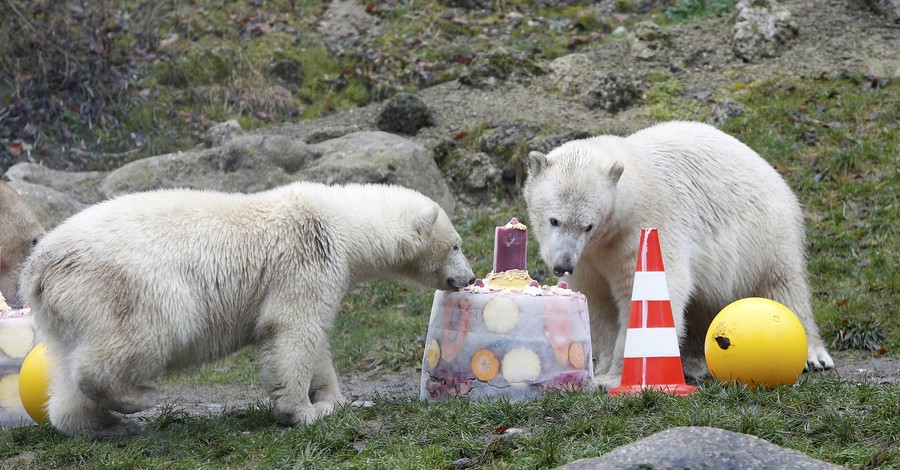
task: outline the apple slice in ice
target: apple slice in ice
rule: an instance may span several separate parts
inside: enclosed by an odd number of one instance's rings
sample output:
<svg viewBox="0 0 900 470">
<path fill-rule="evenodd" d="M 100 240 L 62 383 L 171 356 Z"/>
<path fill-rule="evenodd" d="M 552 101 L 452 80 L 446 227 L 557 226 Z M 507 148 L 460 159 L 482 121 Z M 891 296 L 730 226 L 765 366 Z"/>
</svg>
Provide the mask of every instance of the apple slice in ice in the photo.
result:
<svg viewBox="0 0 900 470">
<path fill-rule="evenodd" d="M 524 382 L 537 380 L 540 375 L 541 369 L 540 358 L 536 352 L 528 348 L 520 347 L 509 351 L 504 355 L 501 366 L 504 378 L 510 383 Z"/>
<path fill-rule="evenodd" d="M 24 359 L 34 346 L 34 331 L 32 325 L 28 321 L 23 318 L 13 318 L 0 322 L 0 353 L 10 358 L 17 359 Z"/>
<path fill-rule="evenodd" d="M 512 298 L 504 296 L 498 296 L 490 300 L 484 305 L 483 312 L 483 318 L 485 326 L 493 332 L 501 334 L 509 333 L 518 323 L 520 315 L 520 310 L 518 305 Z"/>
</svg>

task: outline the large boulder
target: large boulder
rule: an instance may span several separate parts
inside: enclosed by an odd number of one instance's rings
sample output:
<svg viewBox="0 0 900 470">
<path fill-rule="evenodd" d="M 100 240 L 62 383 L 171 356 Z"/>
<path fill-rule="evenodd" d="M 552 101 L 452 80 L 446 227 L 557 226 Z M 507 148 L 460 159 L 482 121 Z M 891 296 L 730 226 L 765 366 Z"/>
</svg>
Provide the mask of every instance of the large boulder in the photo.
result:
<svg viewBox="0 0 900 470">
<path fill-rule="evenodd" d="M 797 35 L 799 28 L 790 11 L 775 0 L 741 0 L 735 7 L 735 22 L 733 28 L 732 50 L 737 57 L 749 62 L 754 62 L 760 59 L 779 56 L 784 49 L 790 47 Z"/>
<path fill-rule="evenodd" d="M 616 469 L 759 469 L 781 468 L 802 469 L 839 469 L 843 467 L 814 459 L 796 450 L 784 448 L 754 436 L 710 427 L 677 427 L 668 429 L 615 449 L 599 457 L 579 460 L 556 468 L 561 470 Z"/>
<path fill-rule="evenodd" d="M 109 173 L 85 172 L 80 173 L 51 170 L 36 164 L 20 163 L 9 169 L 5 176 L 32 208 L 43 225 L 49 229 L 86 206 L 115 196 L 134 192 L 168 188 L 188 188 L 247 193 L 260 191 L 296 181 L 313 181 L 331 184 L 362 183 L 396 184 L 417 190 L 433 198 L 451 215 L 455 207 L 455 200 L 430 152 L 423 146 L 402 137 L 383 132 L 353 132 L 314 144 L 308 144 L 299 138 L 281 135 L 251 134 L 234 135 L 221 146 L 146 158 L 129 163 Z"/>
</svg>

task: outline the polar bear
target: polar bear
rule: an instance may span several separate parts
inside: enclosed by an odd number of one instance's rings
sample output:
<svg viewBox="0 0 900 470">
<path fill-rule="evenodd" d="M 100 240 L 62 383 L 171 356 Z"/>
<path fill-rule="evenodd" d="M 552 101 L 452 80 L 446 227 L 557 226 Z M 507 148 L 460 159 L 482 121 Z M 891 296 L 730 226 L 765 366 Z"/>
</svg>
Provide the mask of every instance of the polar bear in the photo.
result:
<svg viewBox="0 0 900 470">
<path fill-rule="evenodd" d="M 63 433 L 96 436 L 130 434 L 138 429 L 115 413 L 130 414 L 156 405 L 159 395 L 150 383 L 164 372 L 217 359 L 252 343 L 259 347 L 260 378 L 272 401 L 275 420 L 284 425 L 312 422 L 344 402 L 333 365 L 328 337 L 344 296 L 358 281 L 395 276 L 437 289 L 457 289 L 474 282 L 474 275 L 461 249 L 461 240 L 446 213 L 432 200 L 412 189 L 381 185 L 332 186 L 310 183 L 296 183 L 255 194 L 233 194 L 194 190 L 162 190 L 126 195 L 94 205 L 66 220 L 40 240 L 24 267 L 20 281 L 53 364 L 48 411 L 51 423 Z"/>
<path fill-rule="evenodd" d="M 567 142 L 547 154 L 530 153 L 528 177 L 523 190 L 532 229 L 539 243 L 541 257 L 556 275 L 587 296 L 595 361 L 595 384 L 612 389 L 620 384 L 628 319 L 641 228 L 658 228 L 673 315 L 680 342 L 684 371 L 688 376 L 701 377 L 707 374 L 704 346 L 708 326 L 717 313 L 730 302 L 755 295 L 783 303 L 798 316 L 808 336 L 808 367 L 833 368 L 833 361 L 825 348 L 812 313 L 806 267 L 804 221 L 799 201 L 784 180 L 767 162 L 745 144 L 711 126 L 692 122 L 665 122 L 624 137 L 605 135 Z"/>
<path fill-rule="evenodd" d="M 0 293 L 13 307 L 21 304 L 17 288 L 20 268 L 31 251 L 33 246 L 44 232 L 43 227 L 22 196 L 13 188 L 5 182 L 0 181 Z"/>
</svg>

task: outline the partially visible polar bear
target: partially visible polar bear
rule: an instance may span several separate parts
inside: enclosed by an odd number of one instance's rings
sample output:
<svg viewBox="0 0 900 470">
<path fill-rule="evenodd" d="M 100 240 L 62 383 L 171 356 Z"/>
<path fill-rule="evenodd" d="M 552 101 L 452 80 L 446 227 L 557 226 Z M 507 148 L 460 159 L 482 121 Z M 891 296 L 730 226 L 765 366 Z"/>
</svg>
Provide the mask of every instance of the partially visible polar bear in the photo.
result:
<svg viewBox="0 0 900 470">
<path fill-rule="evenodd" d="M 272 399 L 275 418 L 280 424 L 310 423 L 344 402 L 333 366 L 328 338 L 343 297 L 357 282 L 380 277 L 402 277 L 435 289 L 457 289 L 474 281 L 474 275 L 460 248 L 461 240 L 444 211 L 434 201 L 412 190 L 394 186 L 364 185 L 330 186 L 308 183 L 297 183 L 251 195 L 188 190 L 169 190 L 132 194 L 100 203 L 75 215 L 43 237 L 24 266 L 21 283 L 53 363 L 48 411 L 51 423 L 65 434 L 112 435 L 135 432 L 134 426 L 112 412 L 129 414 L 154 406 L 159 396 L 150 383 L 165 371 L 214 360 L 250 344 L 258 344 L 261 381 Z"/>
<path fill-rule="evenodd" d="M 756 295 L 785 303 L 799 318 L 808 336 L 808 365 L 814 368 L 833 368 L 833 361 L 826 350 L 812 314 L 806 267 L 804 221 L 799 202 L 781 176 L 751 148 L 713 127 L 692 122 L 669 122 L 650 127 L 624 138 L 607 135 L 567 142 L 546 155 L 533 151 L 529 157 L 529 173 L 524 192 L 532 229 L 539 243 L 541 256 L 557 277 L 569 272 L 568 283 L 588 297 L 597 384 L 609 388 L 620 385 L 626 334 L 641 228 L 658 227 L 668 287 L 685 373 L 698 378 L 707 374 L 704 347 L 708 325 L 720 310 L 732 301 Z"/>
<path fill-rule="evenodd" d="M 18 284 L 20 268 L 31 251 L 33 246 L 44 232 L 43 228 L 35 215 L 20 194 L 4 181 L 0 181 L 0 293 L 14 307 L 21 306 L 21 301 L 18 291 Z"/>
</svg>

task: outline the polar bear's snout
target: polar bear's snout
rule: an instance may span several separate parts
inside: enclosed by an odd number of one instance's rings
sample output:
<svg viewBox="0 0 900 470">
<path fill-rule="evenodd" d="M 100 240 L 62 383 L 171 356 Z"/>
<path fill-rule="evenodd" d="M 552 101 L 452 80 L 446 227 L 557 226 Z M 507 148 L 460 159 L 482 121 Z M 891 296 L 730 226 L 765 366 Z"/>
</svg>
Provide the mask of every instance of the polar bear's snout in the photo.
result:
<svg viewBox="0 0 900 470">
<path fill-rule="evenodd" d="M 569 259 L 558 263 L 555 263 L 552 269 L 555 276 L 560 277 L 574 273 L 574 267 Z"/>
<path fill-rule="evenodd" d="M 476 279 L 475 279 L 474 275 L 467 279 L 458 277 L 456 278 L 449 277 L 446 281 L 449 288 L 453 289 L 457 289 L 465 287 L 474 283 Z"/>
</svg>

